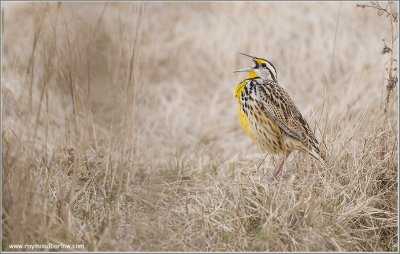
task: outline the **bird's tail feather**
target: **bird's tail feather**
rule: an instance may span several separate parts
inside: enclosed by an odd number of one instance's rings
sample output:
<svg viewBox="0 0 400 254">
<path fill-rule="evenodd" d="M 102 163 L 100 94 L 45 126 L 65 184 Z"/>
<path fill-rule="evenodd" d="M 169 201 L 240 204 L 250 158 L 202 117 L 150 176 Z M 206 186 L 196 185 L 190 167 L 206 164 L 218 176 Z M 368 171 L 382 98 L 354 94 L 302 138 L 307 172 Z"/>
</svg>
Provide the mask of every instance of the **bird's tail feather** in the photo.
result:
<svg viewBox="0 0 400 254">
<path fill-rule="evenodd" d="M 310 149 L 305 149 L 306 154 L 307 153 L 320 162 L 324 167 L 327 166 L 326 160 L 325 157 L 317 147 L 313 147 Z"/>
</svg>

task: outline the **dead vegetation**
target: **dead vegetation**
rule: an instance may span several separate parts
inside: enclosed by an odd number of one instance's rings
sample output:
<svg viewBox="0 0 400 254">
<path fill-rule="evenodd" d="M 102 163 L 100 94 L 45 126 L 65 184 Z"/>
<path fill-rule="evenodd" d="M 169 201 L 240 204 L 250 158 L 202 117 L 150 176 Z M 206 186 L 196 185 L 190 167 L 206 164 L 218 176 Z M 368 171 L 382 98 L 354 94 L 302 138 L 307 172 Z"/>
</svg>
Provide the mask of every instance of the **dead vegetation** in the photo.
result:
<svg viewBox="0 0 400 254">
<path fill-rule="evenodd" d="M 392 40 L 392 27 L 373 9 L 356 8 L 356 3 L 244 3 L 8 3 L 4 5 L 2 86 L 3 250 L 11 251 L 10 244 L 38 244 L 47 243 L 82 244 L 90 251 L 398 251 L 397 134 L 398 95 L 393 91 L 388 101 L 385 92 L 387 84 L 386 59 L 381 55 L 383 39 Z M 328 168 L 323 168 L 305 154 L 293 154 L 285 166 L 281 181 L 270 182 L 270 160 L 256 170 L 264 156 L 245 135 L 239 124 L 233 89 L 243 77 L 232 74 L 233 69 L 251 64 L 238 56 L 239 51 L 271 59 L 278 71 L 278 78 L 325 144 L 328 156 Z M 392 57 L 398 54 L 397 41 L 389 45 Z M 393 5 L 389 11 L 397 11 L 397 5 Z M 387 128 L 382 130 L 385 117 Z M 389 70 L 398 64 L 395 60 Z"/>
</svg>

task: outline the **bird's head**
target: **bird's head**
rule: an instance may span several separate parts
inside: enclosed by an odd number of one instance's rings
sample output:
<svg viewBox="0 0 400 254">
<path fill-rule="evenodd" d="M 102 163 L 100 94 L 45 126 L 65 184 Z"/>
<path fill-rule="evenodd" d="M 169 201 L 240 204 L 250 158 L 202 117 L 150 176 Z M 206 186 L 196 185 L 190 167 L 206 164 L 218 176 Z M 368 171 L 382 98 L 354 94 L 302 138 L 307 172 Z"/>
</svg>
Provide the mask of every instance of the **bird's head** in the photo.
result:
<svg viewBox="0 0 400 254">
<path fill-rule="evenodd" d="M 274 81 L 277 81 L 277 73 L 275 68 L 272 64 L 272 63 L 265 59 L 260 58 L 251 56 L 243 53 L 240 53 L 240 54 L 251 58 L 255 64 L 255 66 L 253 67 L 243 69 L 235 71 L 235 73 L 238 72 L 248 72 L 248 78 L 260 77 L 261 78 L 266 79 L 270 79 Z"/>
</svg>

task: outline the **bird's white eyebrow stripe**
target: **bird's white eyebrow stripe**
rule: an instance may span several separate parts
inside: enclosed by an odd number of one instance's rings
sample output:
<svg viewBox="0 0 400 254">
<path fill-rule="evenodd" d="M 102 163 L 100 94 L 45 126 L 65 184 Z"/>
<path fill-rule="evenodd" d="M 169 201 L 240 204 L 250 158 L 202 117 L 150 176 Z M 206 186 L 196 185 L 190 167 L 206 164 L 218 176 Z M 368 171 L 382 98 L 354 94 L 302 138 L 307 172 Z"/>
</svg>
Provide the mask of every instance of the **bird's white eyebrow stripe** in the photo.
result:
<svg viewBox="0 0 400 254">
<path fill-rule="evenodd" d="M 266 61 L 267 65 L 267 67 L 272 77 L 276 82 L 277 79 L 277 75 L 275 67 L 268 61 Z"/>
</svg>

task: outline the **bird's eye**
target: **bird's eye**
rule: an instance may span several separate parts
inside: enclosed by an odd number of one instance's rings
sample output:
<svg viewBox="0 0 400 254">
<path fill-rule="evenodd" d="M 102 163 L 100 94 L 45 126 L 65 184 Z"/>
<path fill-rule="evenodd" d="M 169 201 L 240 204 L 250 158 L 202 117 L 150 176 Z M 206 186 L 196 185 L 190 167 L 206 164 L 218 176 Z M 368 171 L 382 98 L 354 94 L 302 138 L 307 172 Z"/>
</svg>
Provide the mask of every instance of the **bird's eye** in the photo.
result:
<svg viewBox="0 0 400 254">
<path fill-rule="evenodd" d="M 267 64 L 263 63 L 260 65 L 265 68 L 267 66 L 265 65 Z"/>
</svg>

